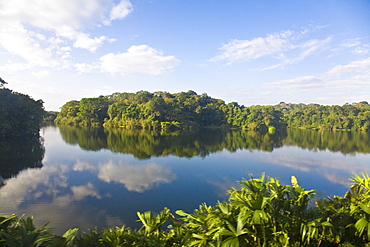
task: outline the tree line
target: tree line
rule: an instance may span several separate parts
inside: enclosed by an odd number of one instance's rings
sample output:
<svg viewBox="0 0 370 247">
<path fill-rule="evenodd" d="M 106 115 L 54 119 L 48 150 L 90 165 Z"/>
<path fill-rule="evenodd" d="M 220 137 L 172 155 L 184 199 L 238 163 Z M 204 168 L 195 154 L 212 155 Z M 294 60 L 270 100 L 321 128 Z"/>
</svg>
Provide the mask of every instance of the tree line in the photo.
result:
<svg viewBox="0 0 370 247">
<path fill-rule="evenodd" d="M 64 104 L 54 122 L 61 124 L 88 126 L 96 126 L 101 125 L 115 127 L 151 129 L 180 129 L 209 126 L 226 127 L 237 127 L 250 130 L 268 130 L 283 129 L 287 127 L 321 130 L 356 130 L 366 131 L 370 129 L 370 105 L 365 101 L 351 104 L 327 106 L 316 104 L 294 104 L 282 102 L 274 106 L 265 106 L 255 105 L 247 107 L 234 102 L 226 104 L 224 100 L 212 98 L 205 93 L 200 95 L 190 90 L 186 92 L 172 93 L 160 91 L 152 93 L 147 91 L 141 91 L 134 93 L 115 93 L 111 95 L 70 101 Z"/>
<path fill-rule="evenodd" d="M 0 137 L 22 136 L 27 135 L 38 135 L 40 128 L 44 115 L 43 100 L 33 100 L 30 96 L 13 91 L 4 87 L 5 84 L 7 84 L 4 80 L 0 78 Z"/>
</svg>

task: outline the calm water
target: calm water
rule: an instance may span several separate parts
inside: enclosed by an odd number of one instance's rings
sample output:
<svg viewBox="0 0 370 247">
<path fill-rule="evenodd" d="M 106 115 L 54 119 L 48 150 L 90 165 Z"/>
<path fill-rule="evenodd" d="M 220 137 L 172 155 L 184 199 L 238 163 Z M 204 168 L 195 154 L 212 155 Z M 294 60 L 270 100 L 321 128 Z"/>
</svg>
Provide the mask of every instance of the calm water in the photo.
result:
<svg viewBox="0 0 370 247">
<path fill-rule="evenodd" d="M 338 194 L 343 196 L 349 185 L 348 178 L 357 173 L 370 171 L 370 133 L 330 132 L 321 132 L 297 130 L 290 130 L 285 133 L 272 135 L 238 131 L 228 132 L 217 130 L 204 130 L 200 132 L 176 133 L 159 133 L 113 129 L 83 128 L 64 126 L 59 128 L 50 126 L 41 129 L 42 141 L 35 139 L 2 141 L 0 145 L 0 173 L 1 177 L 0 198 L 0 214 L 34 215 L 37 227 L 47 223 L 59 234 L 70 228 L 77 227 L 85 231 L 96 226 L 100 229 L 124 224 L 133 227 L 138 227 L 136 212 L 152 210 L 158 212 L 165 207 L 169 207 L 173 212 L 179 208 L 191 213 L 202 202 L 213 205 L 219 200 L 227 200 L 227 189 L 238 186 L 236 181 L 248 178 L 249 174 L 258 177 L 264 172 L 268 175 L 280 179 L 282 183 L 289 184 L 291 175 L 297 176 L 301 186 L 307 189 L 316 189 L 322 196 Z"/>
</svg>

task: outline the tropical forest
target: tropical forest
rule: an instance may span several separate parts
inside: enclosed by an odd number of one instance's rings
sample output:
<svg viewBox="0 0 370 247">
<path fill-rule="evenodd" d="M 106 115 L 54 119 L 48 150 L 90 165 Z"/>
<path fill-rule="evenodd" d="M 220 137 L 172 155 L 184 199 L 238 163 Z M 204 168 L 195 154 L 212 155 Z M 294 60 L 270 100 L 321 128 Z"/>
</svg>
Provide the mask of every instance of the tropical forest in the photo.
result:
<svg viewBox="0 0 370 247">
<path fill-rule="evenodd" d="M 255 105 L 246 107 L 235 102 L 227 103 L 220 99 L 213 98 L 204 93 L 200 95 L 193 91 L 175 93 L 140 91 L 136 93 L 115 93 L 111 95 L 92 98 L 84 98 L 78 101 L 71 101 L 64 104 L 54 123 L 87 126 L 121 127 L 129 129 L 135 128 L 150 129 L 187 129 L 197 127 L 222 127 L 226 128 L 235 127 L 250 130 L 268 130 L 273 131 L 286 128 L 300 128 L 318 130 L 343 130 L 366 131 L 370 129 L 370 105 L 365 101 L 351 104 L 326 106 L 317 104 L 295 104 L 282 102 L 274 106 L 265 106 Z"/>
</svg>

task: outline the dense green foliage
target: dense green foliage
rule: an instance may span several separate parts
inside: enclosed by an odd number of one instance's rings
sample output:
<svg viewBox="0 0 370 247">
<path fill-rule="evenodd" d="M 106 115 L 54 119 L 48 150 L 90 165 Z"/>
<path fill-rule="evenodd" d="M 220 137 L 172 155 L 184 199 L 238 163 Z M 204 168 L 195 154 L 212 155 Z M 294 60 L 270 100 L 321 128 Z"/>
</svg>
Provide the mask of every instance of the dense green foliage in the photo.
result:
<svg viewBox="0 0 370 247">
<path fill-rule="evenodd" d="M 275 108 L 284 114 L 284 120 L 290 128 L 304 128 L 326 130 L 361 130 L 366 131 L 370 129 L 370 106 L 367 102 L 363 102 L 350 104 L 346 104 L 342 106 L 335 105 L 331 106 L 326 106 L 315 104 L 304 105 L 302 104 L 286 104 L 282 102 Z"/>
<path fill-rule="evenodd" d="M 40 129 L 40 125 L 43 119 L 44 110 L 43 107 L 43 102 L 40 100 L 35 101 L 27 95 L 15 92 L 5 88 L 0 88 L 0 137 L 11 136 L 38 135 Z"/>
<path fill-rule="evenodd" d="M 218 126 L 222 125 L 224 120 L 224 115 L 220 107 L 225 103 L 221 100 L 214 99 L 205 94 L 199 95 L 192 91 L 184 92 L 173 94 L 161 92 L 150 93 L 146 91 L 140 91 L 136 93 L 117 93 L 107 96 L 101 96 L 97 98 L 85 98 L 79 101 L 71 101 L 66 103 L 61 109 L 61 111 L 56 119 L 56 123 L 63 123 L 75 125 L 98 125 L 103 124 L 107 126 L 150 129 L 187 128 L 197 126 L 209 126 L 213 125 Z"/>
<path fill-rule="evenodd" d="M 240 182 L 240 189 L 233 188 L 229 192 L 230 196 L 228 202 L 218 202 L 214 207 L 203 204 L 192 213 L 187 213 L 181 210 L 176 211 L 177 218 L 166 208 L 159 213 L 150 212 L 136 213 L 142 225 L 141 229 L 134 230 L 124 226 L 112 229 L 92 230 L 88 233 L 81 232 L 77 229 L 71 229 L 61 236 L 53 235 L 50 229 L 45 226 L 38 228 L 34 226 L 32 217 L 24 219 L 13 215 L 9 217 L 0 216 L 0 246 L 105 246 L 138 246 L 143 247 L 158 246 L 231 246 L 267 246 L 278 247 L 285 246 L 289 247 L 300 246 L 370 246 L 370 177 L 367 173 L 361 176 L 356 175 L 351 179 L 353 183 L 346 194 L 342 197 L 338 196 L 330 197 L 314 201 L 316 192 L 312 190 L 306 190 L 299 186 L 297 179 L 293 176 L 290 185 L 283 185 L 276 179 L 269 177 L 251 178 Z"/>
<path fill-rule="evenodd" d="M 281 129 L 286 127 L 333 130 L 370 130 L 370 106 L 367 102 L 363 102 L 338 106 L 324 106 L 316 104 L 287 104 L 283 102 L 275 106 L 241 106 L 234 102 L 227 104 L 222 100 L 213 98 L 205 94 L 199 95 L 192 90 L 178 93 L 158 92 L 152 93 L 145 91 L 140 91 L 136 93 L 117 93 L 107 96 L 100 96 L 96 98 L 85 98 L 79 101 L 70 101 L 63 105 L 55 121 L 57 123 L 93 126 L 99 125 L 129 128 L 158 129 L 182 129 L 192 127 L 217 126 L 237 127 L 252 130 L 270 130 Z"/>
<path fill-rule="evenodd" d="M 59 112 L 53 111 L 45 111 L 43 121 L 45 123 L 54 123 L 55 120 Z"/>
</svg>

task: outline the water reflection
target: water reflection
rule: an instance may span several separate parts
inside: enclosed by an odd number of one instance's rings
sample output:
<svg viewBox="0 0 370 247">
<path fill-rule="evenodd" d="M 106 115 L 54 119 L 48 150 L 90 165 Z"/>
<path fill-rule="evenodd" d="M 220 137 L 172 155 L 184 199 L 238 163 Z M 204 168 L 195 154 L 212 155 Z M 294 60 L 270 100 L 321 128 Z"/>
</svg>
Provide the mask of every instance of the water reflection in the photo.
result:
<svg viewBox="0 0 370 247">
<path fill-rule="evenodd" d="M 42 161 L 45 152 L 43 142 L 41 138 L 37 136 L 27 136 L 29 137 L 16 138 L 0 139 L 0 178 L 7 179 L 16 176 L 21 170 L 29 168 L 42 168 Z"/>
<path fill-rule="evenodd" d="M 284 141 L 284 145 L 291 145 L 300 147 L 305 149 L 314 150 L 329 150 L 333 152 L 340 152 L 344 154 L 370 153 L 370 132 L 355 132 L 333 131 L 322 131 L 300 130 L 288 130 L 288 134 L 286 139 Z"/>
<path fill-rule="evenodd" d="M 7 214 L 16 213 L 20 214 L 35 215 L 35 224 L 39 226 L 51 221 L 51 226 L 58 226 L 58 230 L 62 232 L 68 229 L 71 225 L 71 219 L 75 226 L 83 229 L 87 229 L 94 225 L 111 226 L 112 222 L 122 225 L 122 221 L 118 220 L 107 215 L 104 210 L 100 210 L 94 207 L 84 207 L 83 204 L 75 203 L 87 197 L 100 197 L 91 184 L 86 186 L 73 186 L 68 182 L 67 175 L 68 169 L 63 165 L 60 166 L 46 167 L 37 170 L 31 169 L 24 171 L 14 178 L 7 180 L 7 184 L 0 190 L 0 195 L 2 203 L 1 208 L 2 213 Z"/>
<path fill-rule="evenodd" d="M 0 191 L 0 197 L 2 202 L 7 202 L 1 204 L 0 209 L 2 213 L 8 214 L 20 212 L 30 215 L 37 215 L 35 223 L 41 226 L 52 219 L 52 225 L 57 224 L 59 232 L 66 230 L 71 226 L 71 222 L 67 223 L 68 219 L 73 221 L 73 227 L 77 227 L 86 230 L 96 225 L 100 227 L 111 227 L 112 225 L 121 225 L 125 223 L 122 219 L 113 213 L 107 213 L 107 206 L 104 202 L 116 196 L 114 190 L 104 190 L 104 184 L 118 183 L 124 185 L 128 192 L 142 192 L 147 191 L 159 184 L 168 183 L 177 178 L 170 170 L 160 165 L 154 163 L 144 164 L 137 166 L 123 162 L 117 163 L 111 161 L 104 163 L 90 163 L 77 161 L 71 166 L 64 164 L 43 167 L 42 169 L 27 169 L 22 172 L 16 177 L 8 179 L 5 186 Z M 134 215 L 134 209 L 129 209 L 130 213 Z M 120 190 L 121 195 L 127 192 Z M 75 175 L 79 179 L 73 179 Z M 122 212 L 118 215 L 122 217 Z"/>
<path fill-rule="evenodd" d="M 165 183 L 169 183 L 177 178 L 169 169 L 157 164 L 153 163 L 138 165 L 133 165 L 121 162 L 117 164 L 112 161 L 106 162 L 108 163 L 99 164 L 96 166 L 89 164 L 89 163 L 77 162 L 73 169 L 76 171 L 82 171 L 87 170 L 91 172 L 96 173 L 97 177 L 101 180 L 108 183 L 113 182 L 123 184 L 128 191 L 142 192 L 146 191 L 150 189 L 156 185 Z"/>
<path fill-rule="evenodd" d="M 360 164 L 358 159 L 354 159 L 346 156 L 339 156 L 332 152 L 325 150 L 317 151 L 313 154 L 309 152 L 301 152 L 301 149 L 293 146 L 289 147 L 284 147 L 284 149 L 280 149 L 268 155 L 261 157 L 262 161 L 293 169 L 296 171 L 300 171 L 308 173 L 316 172 L 320 174 L 332 183 L 335 184 L 341 184 L 349 188 L 350 183 L 348 175 L 358 174 L 369 169 L 362 164 Z M 362 154 L 358 154 L 358 156 L 363 156 Z"/>
<path fill-rule="evenodd" d="M 297 176 L 302 186 L 308 189 L 313 188 L 328 195 L 338 194 L 342 195 L 348 187 L 348 179 L 351 174 L 369 170 L 369 133 L 331 132 L 322 132 L 295 130 L 275 134 L 241 131 L 224 131 L 216 129 L 208 129 L 197 132 L 188 132 L 168 133 L 96 128 L 86 128 L 66 126 L 44 128 L 45 144 L 38 139 L 26 145 L 27 141 L 1 143 L 0 156 L 1 174 L 6 180 L 6 184 L 0 188 L 0 214 L 35 215 L 35 222 L 40 226 L 50 221 L 50 226 L 57 226 L 57 233 L 62 233 L 69 228 L 78 227 L 84 231 L 95 226 L 102 228 L 125 224 L 136 228 L 136 212 L 150 210 L 159 211 L 165 206 L 173 210 L 180 209 L 191 211 L 204 201 L 210 204 L 226 198 L 225 191 L 236 185 L 236 181 L 247 178 L 250 173 L 258 177 L 263 171 L 269 176 L 277 177 L 284 183 L 289 183 L 291 174 Z M 8 164 L 17 164 L 16 169 Z"/>
<path fill-rule="evenodd" d="M 259 150 L 271 152 L 276 148 L 284 146 L 297 146 L 304 149 L 315 150 L 328 150 L 345 154 L 366 153 L 370 153 L 370 134 L 367 132 L 322 132 L 307 130 L 295 130 L 289 129 L 285 132 L 276 133 L 272 134 L 249 131 L 225 131 L 218 129 L 204 129 L 199 131 L 187 132 L 168 133 L 139 130 L 124 130 L 116 128 L 112 129 L 92 128 L 87 128 L 68 126 L 59 126 L 60 131 L 63 138 L 67 143 L 74 144 L 78 144 L 82 149 L 86 150 L 95 151 L 103 149 L 108 149 L 114 152 L 131 154 L 140 159 L 147 159 L 153 157 L 172 155 L 189 158 L 196 156 L 205 157 L 212 153 L 218 152 L 225 149 L 231 152 L 238 150 Z"/>
</svg>

